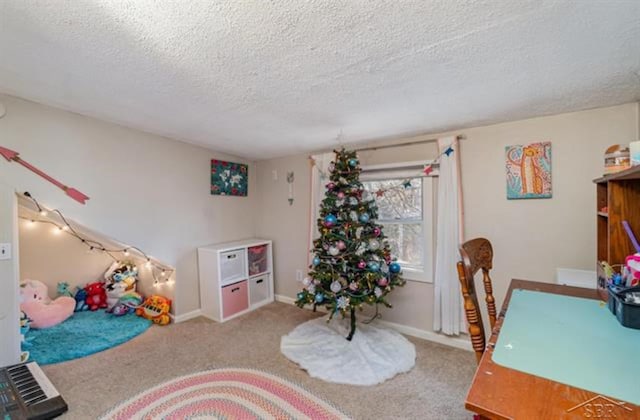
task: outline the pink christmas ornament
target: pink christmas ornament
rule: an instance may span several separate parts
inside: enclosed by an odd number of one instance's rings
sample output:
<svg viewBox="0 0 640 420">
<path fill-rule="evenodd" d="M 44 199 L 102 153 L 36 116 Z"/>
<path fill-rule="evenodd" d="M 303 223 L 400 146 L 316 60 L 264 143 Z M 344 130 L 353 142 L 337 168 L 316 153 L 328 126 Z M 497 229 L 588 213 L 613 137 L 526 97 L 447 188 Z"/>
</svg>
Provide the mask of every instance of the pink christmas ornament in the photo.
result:
<svg viewBox="0 0 640 420">
<path fill-rule="evenodd" d="M 379 227 L 375 227 L 373 231 L 374 235 L 376 236 L 380 236 L 381 232 L 381 229 Z"/>
<path fill-rule="evenodd" d="M 345 195 L 344 192 L 341 191 L 337 193 L 337 197 L 340 199 L 344 199 Z"/>
<path fill-rule="evenodd" d="M 346 246 L 345 242 L 340 240 L 341 241 L 338 241 L 336 245 L 339 250 L 343 250 L 347 247 Z"/>
<path fill-rule="evenodd" d="M 332 190 L 335 188 L 335 184 L 332 182 L 331 182 L 326 185 L 326 187 L 327 189 Z"/>
<path fill-rule="evenodd" d="M 361 269 L 367 268 L 366 267 L 366 262 L 364 261 L 360 261 L 358 264 L 358 268 Z"/>
<path fill-rule="evenodd" d="M 388 279 L 386 277 L 382 277 L 384 278 L 381 278 L 377 281 L 378 285 L 382 287 L 386 287 L 388 284 Z"/>
</svg>

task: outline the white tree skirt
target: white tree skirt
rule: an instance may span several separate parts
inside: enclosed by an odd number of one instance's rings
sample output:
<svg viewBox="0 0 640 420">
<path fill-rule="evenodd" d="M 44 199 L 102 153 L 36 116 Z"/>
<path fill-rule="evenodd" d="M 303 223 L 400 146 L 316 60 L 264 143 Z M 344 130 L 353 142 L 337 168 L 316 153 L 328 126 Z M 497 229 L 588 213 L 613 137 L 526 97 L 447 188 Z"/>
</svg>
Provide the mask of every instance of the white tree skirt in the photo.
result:
<svg viewBox="0 0 640 420">
<path fill-rule="evenodd" d="M 350 328 L 348 319 L 334 319 L 328 324 L 325 317 L 303 323 L 281 339 L 281 352 L 292 361 L 297 363 L 313 377 L 330 382 L 355 385 L 374 385 L 391 378 L 397 374 L 411 370 L 415 364 L 415 346 L 397 332 L 359 323 L 352 341 L 345 340 Z"/>
</svg>

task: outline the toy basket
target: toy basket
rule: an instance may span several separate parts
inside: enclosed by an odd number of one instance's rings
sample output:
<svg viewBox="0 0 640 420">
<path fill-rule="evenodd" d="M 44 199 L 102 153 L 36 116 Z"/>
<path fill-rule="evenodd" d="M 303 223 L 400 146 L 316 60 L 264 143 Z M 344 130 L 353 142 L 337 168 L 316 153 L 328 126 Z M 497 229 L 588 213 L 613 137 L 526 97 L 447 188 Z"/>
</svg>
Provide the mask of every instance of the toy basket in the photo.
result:
<svg viewBox="0 0 640 420">
<path fill-rule="evenodd" d="M 607 304 L 609 309 L 616 317 L 621 324 L 622 325 L 629 328 L 640 329 L 640 303 L 628 301 L 627 296 L 634 293 L 640 294 L 640 286 L 630 287 L 628 288 L 610 285 L 608 289 L 609 297 Z"/>
<path fill-rule="evenodd" d="M 257 275 L 268 271 L 267 258 L 268 244 L 261 245 L 248 248 L 248 260 L 249 276 Z"/>
</svg>

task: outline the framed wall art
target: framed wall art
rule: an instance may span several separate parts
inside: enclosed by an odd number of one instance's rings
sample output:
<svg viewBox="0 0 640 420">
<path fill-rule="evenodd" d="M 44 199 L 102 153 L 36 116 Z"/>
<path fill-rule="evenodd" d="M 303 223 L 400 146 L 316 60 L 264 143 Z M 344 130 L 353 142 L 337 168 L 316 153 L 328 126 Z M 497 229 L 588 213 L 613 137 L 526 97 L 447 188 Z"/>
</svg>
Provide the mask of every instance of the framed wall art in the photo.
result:
<svg viewBox="0 0 640 420">
<path fill-rule="evenodd" d="M 244 164 L 224 161 L 213 159 L 211 162 L 211 195 L 247 196 L 248 192 L 248 165 Z"/>
<path fill-rule="evenodd" d="M 507 199 L 552 198 L 551 167 L 551 142 L 539 142 L 526 145 L 506 146 L 506 165 Z"/>
</svg>

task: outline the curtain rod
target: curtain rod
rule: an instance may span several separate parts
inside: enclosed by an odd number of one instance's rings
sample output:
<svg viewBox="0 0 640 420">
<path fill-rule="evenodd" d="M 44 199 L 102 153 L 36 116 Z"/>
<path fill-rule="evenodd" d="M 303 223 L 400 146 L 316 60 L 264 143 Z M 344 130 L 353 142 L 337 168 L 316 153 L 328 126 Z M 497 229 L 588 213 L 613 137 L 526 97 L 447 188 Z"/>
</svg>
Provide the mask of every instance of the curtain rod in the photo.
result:
<svg viewBox="0 0 640 420">
<path fill-rule="evenodd" d="M 353 150 L 357 152 L 366 151 L 370 151 L 398 147 L 408 146 L 420 144 L 430 143 L 437 142 L 439 139 L 425 139 L 427 140 L 422 140 L 400 143 L 385 145 L 366 147 Z M 457 135 L 456 138 L 458 140 L 462 140 L 466 139 L 466 135 Z"/>
</svg>

